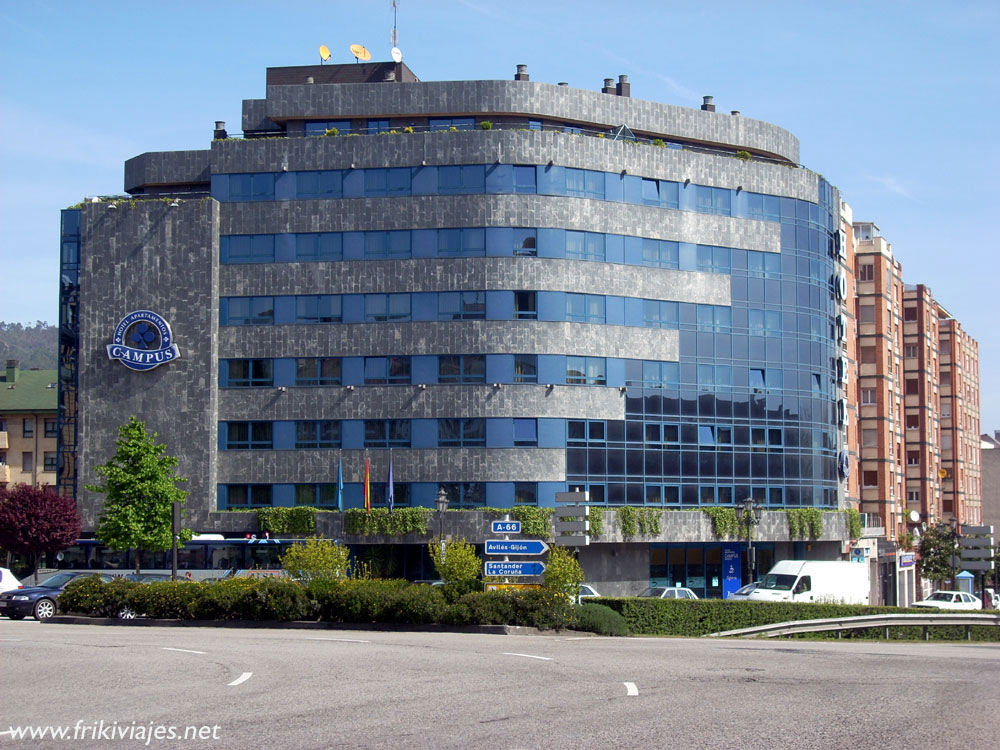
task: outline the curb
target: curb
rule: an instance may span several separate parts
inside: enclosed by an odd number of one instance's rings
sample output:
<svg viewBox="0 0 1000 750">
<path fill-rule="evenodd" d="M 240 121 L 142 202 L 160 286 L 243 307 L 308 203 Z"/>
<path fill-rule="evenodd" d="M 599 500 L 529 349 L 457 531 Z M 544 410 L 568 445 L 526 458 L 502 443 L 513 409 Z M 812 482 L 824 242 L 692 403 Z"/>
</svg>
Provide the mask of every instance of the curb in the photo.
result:
<svg viewBox="0 0 1000 750">
<path fill-rule="evenodd" d="M 575 636 L 595 635 L 584 631 L 562 630 L 543 630 L 527 626 L 493 625 L 452 626 L 431 624 L 425 625 L 415 625 L 380 623 L 333 623 L 314 621 L 191 620 L 139 618 L 133 619 L 102 618 L 72 615 L 57 615 L 40 622 L 47 624 L 114 626 L 135 627 L 201 627 L 259 629 L 312 630 L 357 630 L 387 632 L 414 632 L 470 634 L 560 636 L 571 634 Z"/>
</svg>

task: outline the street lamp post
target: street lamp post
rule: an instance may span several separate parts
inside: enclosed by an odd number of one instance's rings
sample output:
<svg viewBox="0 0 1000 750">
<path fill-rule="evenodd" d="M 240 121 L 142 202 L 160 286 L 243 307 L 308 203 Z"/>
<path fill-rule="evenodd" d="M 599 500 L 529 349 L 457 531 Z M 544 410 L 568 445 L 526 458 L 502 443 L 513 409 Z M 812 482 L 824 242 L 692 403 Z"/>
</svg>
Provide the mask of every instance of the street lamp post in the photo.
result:
<svg viewBox="0 0 1000 750">
<path fill-rule="evenodd" d="M 748 557 L 748 584 L 756 580 L 756 568 L 755 551 L 753 545 L 753 528 L 759 525 L 761 521 L 763 509 L 761 505 L 754 503 L 753 499 L 748 497 L 744 500 L 743 507 L 743 519 L 747 529 Z"/>
<path fill-rule="evenodd" d="M 446 546 L 443 527 L 444 519 L 444 515 L 448 508 L 449 502 L 447 492 L 443 486 L 439 489 L 436 501 L 436 507 L 438 514 L 441 551 L 441 557 L 443 562 L 445 556 Z"/>
</svg>

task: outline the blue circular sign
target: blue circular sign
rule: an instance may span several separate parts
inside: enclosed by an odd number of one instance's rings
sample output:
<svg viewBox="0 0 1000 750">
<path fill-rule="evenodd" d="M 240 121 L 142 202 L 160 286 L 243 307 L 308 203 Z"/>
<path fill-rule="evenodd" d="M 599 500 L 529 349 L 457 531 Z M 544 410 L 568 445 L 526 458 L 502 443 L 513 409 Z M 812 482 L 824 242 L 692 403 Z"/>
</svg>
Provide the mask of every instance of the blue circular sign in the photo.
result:
<svg viewBox="0 0 1000 750">
<path fill-rule="evenodd" d="M 135 371 L 148 371 L 162 364 L 178 359 L 180 355 L 178 347 L 173 343 L 170 325 L 163 317 L 154 312 L 146 310 L 138 310 L 129 313 L 122 318 L 115 330 L 112 344 L 107 345 L 108 358 L 118 360 L 126 367 Z"/>
</svg>

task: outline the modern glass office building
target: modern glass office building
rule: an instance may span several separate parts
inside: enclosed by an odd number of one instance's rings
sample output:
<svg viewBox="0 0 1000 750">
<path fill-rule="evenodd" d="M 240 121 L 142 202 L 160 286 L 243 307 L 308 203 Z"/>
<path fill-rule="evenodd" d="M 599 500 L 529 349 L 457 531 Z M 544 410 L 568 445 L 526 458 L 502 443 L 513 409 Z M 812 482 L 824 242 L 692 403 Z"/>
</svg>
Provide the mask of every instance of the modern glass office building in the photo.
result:
<svg viewBox="0 0 1000 750">
<path fill-rule="evenodd" d="M 218 122 L 210 150 L 144 153 L 125 164 L 126 199 L 96 199 L 64 212 L 62 224 L 62 484 L 76 492 L 91 527 L 101 498 L 82 489 L 108 454 L 117 426 L 135 413 L 160 435 L 190 479 L 189 522 L 204 531 L 230 528 L 218 511 L 274 505 L 336 507 L 338 466 L 343 472 L 343 508 L 361 506 L 364 458 L 371 461 L 374 503 L 382 503 L 391 462 L 396 505 L 432 506 L 443 489 L 454 508 L 552 506 L 556 492 L 585 488 L 593 504 L 679 509 L 740 504 L 749 496 L 769 509 L 838 507 L 841 404 L 837 401 L 839 199 L 824 178 L 799 166 L 798 141 L 779 127 L 705 106 L 695 109 L 634 99 L 625 76 L 596 92 L 530 81 L 522 65 L 513 81 L 422 82 L 401 62 L 268 69 L 266 99 L 243 101 L 243 138 L 232 138 Z M 720 551 L 715 539 L 694 540 L 705 556 Z"/>
</svg>

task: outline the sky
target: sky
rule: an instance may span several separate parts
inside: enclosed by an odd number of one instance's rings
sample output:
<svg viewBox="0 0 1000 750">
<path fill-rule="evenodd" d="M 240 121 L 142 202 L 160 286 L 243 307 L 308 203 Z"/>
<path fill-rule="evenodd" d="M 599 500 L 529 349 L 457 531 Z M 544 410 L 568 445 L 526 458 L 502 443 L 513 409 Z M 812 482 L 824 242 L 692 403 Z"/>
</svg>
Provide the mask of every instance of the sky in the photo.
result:
<svg viewBox="0 0 1000 750">
<path fill-rule="evenodd" d="M 599 91 L 604 78 L 628 74 L 634 97 L 695 108 L 711 94 L 719 111 L 734 111 L 787 128 L 801 140 L 801 162 L 839 188 L 858 220 L 875 222 L 892 245 L 907 284 L 923 283 L 979 343 L 983 432 L 1000 428 L 1000 332 L 996 316 L 997 222 L 1000 217 L 1000 102 L 999 3 L 994 0 L 879 1 L 741 0 L 631 2 L 439 0 L 398 0 L 398 43 L 407 64 L 422 80 L 511 79 L 518 63 L 527 64 L 531 79 Z M 123 161 L 142 152 L 209 148 L 215 120 L 226 120 L 230 133 L 240 133 L 242 99 L 265 98 L 265 67 L 318 64 L 321 43 L 332 49 L 334 63 L 354 62 L 347 48 L 353 43 L 365 44 L 375 60 L 389 60 L 393 15 L 392 0 L 306 2 L 173 0 L 169 3 L 61 0 L 0 0 L 0 322 L 57 322 L 58 211 L 89 196 L 123 193 Z"/>
</svg>

